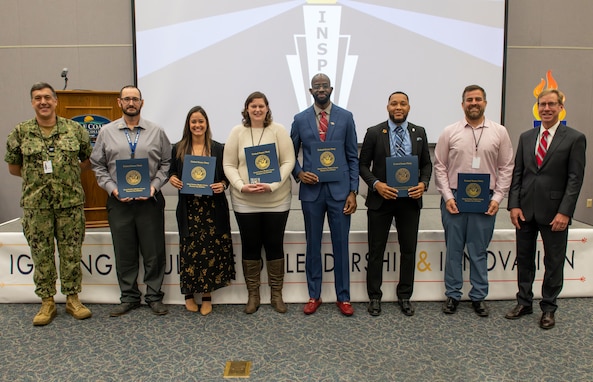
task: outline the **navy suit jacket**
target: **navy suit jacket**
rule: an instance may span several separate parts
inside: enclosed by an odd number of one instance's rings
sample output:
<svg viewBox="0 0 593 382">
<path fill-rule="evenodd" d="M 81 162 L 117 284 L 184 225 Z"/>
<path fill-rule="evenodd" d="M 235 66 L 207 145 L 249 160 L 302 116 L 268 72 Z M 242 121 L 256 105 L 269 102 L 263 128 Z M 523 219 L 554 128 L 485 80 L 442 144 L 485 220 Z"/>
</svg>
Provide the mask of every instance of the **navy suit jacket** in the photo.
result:
<svg viewBox="0 0 593 382">
<path fill-rule="evenodd" d="M 364 139 L 360 154 L 360 175 L 363 180 L 367 184 L 369 189 L 367 199 L 365 204 L 370 209 L 375 210 L 380 209 L 385 199 L 377 192 L 373 190 L 373 184 L 378 180 L 382 182 L 386 182 L 386 158 L 390 156 L 389 128 L 387 120 L 381 123 L 368 129 Z M 428 187 L 432 172 L 432 163 L 430 157 L 426 133 L 424 128 L 408 122 L 407 128 L 411 141 L 412 148 L 411 155 L 418 155 L 419 177 L 419 181 L 425 182 Z M 417 199 L 420 208 L 422 208 L 422 198 Z"/>
<path fill-rule="evenodd" d="M 535 128 L 521 134 L 515 159 L 515 164 L 509 194 L 507 210 L 520 207 L 527 221 L 535 219 L 536 223 L 545 225 L 550 224 L 556 214 L 561 213 L 572 218 L 584 177 L 586 142 L 585 136 L 578 131 L 560 123 L 539 169 L 537 165 L 535 153 L 536 142 L 540 131 Z"/>
<path fill-rule="evenodd" d="M 329 190 L 334 200 L 345 200 L 351 191 L 358 191 L 359 166 L 358 161 L 358 146 L 355 125 L 352 113 L 332 103 L 326 135 L 326 141 L 333 141 L 342 142 L 344 146 L 344 158 L 336 158 L 335 165 L 344 168 L 343 175 L 338 181 L 328 183 Z M 302 171 L 312 171 L 313 164 L 311 154 L 311 143 L 320 142 L 317 117 L 313 105 L 295 116 L 292 124 L 291 135 L 297 157 L 301 148 L 303 154 L 302 167 L 297 158 L 293 173 L 294 178 L 298 181 L 298 174 Z M 303 201 L 313 201 L 317 199 L 322 187 L 322 183 L 312 184 L 300 184 L 299 199 Z"/>
</svg>

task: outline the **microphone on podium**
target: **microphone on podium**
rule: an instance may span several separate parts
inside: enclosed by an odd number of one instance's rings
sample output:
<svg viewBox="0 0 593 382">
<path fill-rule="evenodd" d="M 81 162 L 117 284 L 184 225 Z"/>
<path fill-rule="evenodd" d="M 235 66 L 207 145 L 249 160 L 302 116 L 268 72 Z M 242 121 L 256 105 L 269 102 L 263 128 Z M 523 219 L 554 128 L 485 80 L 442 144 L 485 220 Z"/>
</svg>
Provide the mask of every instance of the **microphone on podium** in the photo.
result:
<svg viewBox="0 0 593 382">
<path fill-rule="evenodd" d="M 68 81 L 68 76 L 67 78 L 68 72 L 68 68 L 63 68 L 62 72 L 61 73 L 61 77 L 64 78 L 64 86 L 63 90 L 66 90 Z"/>
</svg>

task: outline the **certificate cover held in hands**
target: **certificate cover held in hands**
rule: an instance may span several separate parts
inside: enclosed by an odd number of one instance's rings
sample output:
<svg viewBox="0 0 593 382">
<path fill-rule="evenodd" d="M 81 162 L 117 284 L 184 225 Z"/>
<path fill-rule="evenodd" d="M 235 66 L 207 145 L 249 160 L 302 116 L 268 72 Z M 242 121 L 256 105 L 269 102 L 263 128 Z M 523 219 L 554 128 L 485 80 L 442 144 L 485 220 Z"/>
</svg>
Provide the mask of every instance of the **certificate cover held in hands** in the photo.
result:
<svg viewBox="0 0 593 382">
<path fill-rule="evenodd" d="M 116 160 L 116 169 L 118 190 L 120 199 L 129 198 L 150 197 L 150 180 L 148 162 L 148 158 L 135 158 L 137 159 Z"/>
<path fill-rule="evenodd" d="M 281 178 L 279 170 L 279 164 L 277 152 L 275 144 L 271 143 L 257 146 L 245 147 L 245 154 L 246 158 L 249 181 L 250 184 L 279 182 Z"/>
<path fill-rule="evenodd" d="M 458 184 L 456 198 L 457 207 L 460 212 L 466 212 L 483 213 L 487 211 L 490 199 L 490 174 L 462 173 L 458 173 Z"/>
<path fill-rule="evenodd" d="M 208 195 L 214 194 L 210 186 L 214 181 L 216 157 L 197 156 L 191 155 L 185 155 L 183 165 L 182 181 L 183 185 L 179 193 L 187 194 Z"/>
<path fill-rule="evenodd" d="M 386 174 L 388 186 L 398 189 L 398 197 L 408 197 L 408 190 L 410 187 L 417 186 L 419 181 L 418 156 L 405 156 L 401 157 L 386 157 Z"/>
<path fill-rule="evenodd" d="M 311 156 L 313 163 L 313 168 L 310 170 L 317 175 L 319 179 L 319 182 L 328 182 L 339 181 L 343 176 L 343 172 L 337 164 L 336 166 L 337 159 L 344 157 L 344 150 L 343 143 L 334 141 L 326 141 L 324 142 L 315 142 L 311 144 Z"/>
</svg>

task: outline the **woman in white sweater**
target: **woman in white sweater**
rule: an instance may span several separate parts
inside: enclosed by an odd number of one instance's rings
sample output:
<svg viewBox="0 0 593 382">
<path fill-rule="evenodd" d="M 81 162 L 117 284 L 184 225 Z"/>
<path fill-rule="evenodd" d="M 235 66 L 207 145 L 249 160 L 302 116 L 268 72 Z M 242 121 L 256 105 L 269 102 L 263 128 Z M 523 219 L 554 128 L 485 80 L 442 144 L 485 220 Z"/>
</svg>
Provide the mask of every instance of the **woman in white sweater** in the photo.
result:
<svg viewBox="0 0 593 382">
<path fill-rule="evenodd" d="M 284 313 L 287 309 L 282 298 L 282 292 L 285 265 L 283 243 L 284 232 L 290 208 L 292 187 L 290 177 L 295 164 L 295 154 L 290 137 L 284 126 L 273 122 L 267 98 L 262 92 L 254 92 L 248 96 L 242 113 L 243 119 L 242 124 L 233 128 L 226 142 L 223 160 L 224 172 L 229 181 L 233 208 L 239 228 L 242 242 L 242 259 L 243 271 L 248 292 L 248 301 L 244 311 L 249 314 L 254 313 L 260 305 L 260 273 L 262 268 L 261 247 L 265 249 L 269 285 L 271 289 L 271 305 L 277 312 Z M 271 183 L 250 183 L 247 168 L 245 148 L 265 144 L 275 144 L 279 165 L 280 181 Z"/>
</svg>

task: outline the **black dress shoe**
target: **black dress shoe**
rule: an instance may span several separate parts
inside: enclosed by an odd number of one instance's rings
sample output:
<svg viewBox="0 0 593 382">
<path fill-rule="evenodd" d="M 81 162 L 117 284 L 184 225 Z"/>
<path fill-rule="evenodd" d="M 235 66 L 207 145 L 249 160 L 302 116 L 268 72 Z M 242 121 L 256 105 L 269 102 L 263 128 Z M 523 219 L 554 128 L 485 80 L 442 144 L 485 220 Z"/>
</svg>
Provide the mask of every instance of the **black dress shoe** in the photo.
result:
<svg viewBox="0 0 593 382">
<path fill-rule="evenodd" d="M 449 297 L 448 297 L 442 309 L 445 314 L 453 314 L 456 312 L 459 301 L 453 298 Z"/>
<path fill-rule="evenodd" d="M 368 305 L 368 311 L 371 316 L 379 316 L 381 313 L 381 304 L 379 299 L 371 299 Z"/>
<path fill-rule="evenodd" d="M 154 302 L 149 302 L 148 304 L 152 310 L 155 315 L 164 315 L 168 313 L 168 309 L 165 306 L 161 301 L 152 301 Z"/>
<path fill-rule="evenodd" d="M 125 314 L 132 310 L 137 308 L 141 306 L 140 302 L 125 302 L 117 306 L 109 312 L 110 317 L 117 317 Z"/>
<path fill-rule="evenodd" d="M 488 317 L 489 315 L 489 311 L 484 301 L 472 301 L 472 306 L 476 314 L 481 317 Z"/>
<path fill-rule="evenodd" d="M 543 329 L 550 329 L 554 327 L 555 325 L 555 321 L 554 312 L 543 312 L 542 316 L 540 320 L 540 327 Z"/>
<path fill-rule="evenodd" d="M 402 312 L 407 316 L 413 316 L 414 314 L 414 309 L 409 299 L 401 299 L 403 300 L 398 300 L 398 304 L 400 307 Z"/>
<path fill-rule="evenodd" d="M 506 317 L 504 318 L 511 319 L 517 319 L 521 317 L 522 316 L 533 313 L 533 309 L 531 306 L 527 306 L 519 304 L 518 304 L 504 316 Z"/>
</svg>

